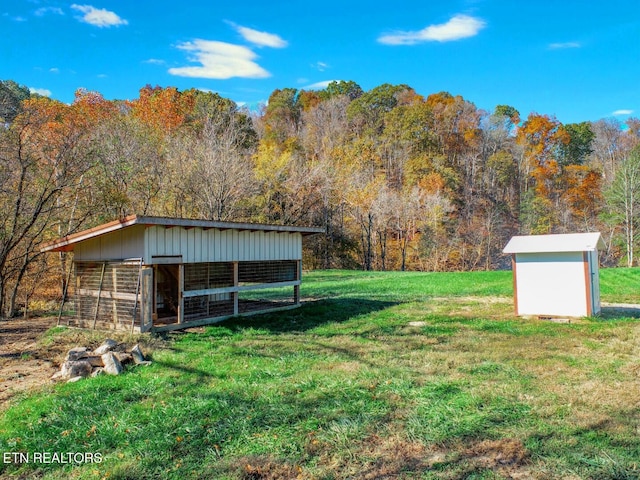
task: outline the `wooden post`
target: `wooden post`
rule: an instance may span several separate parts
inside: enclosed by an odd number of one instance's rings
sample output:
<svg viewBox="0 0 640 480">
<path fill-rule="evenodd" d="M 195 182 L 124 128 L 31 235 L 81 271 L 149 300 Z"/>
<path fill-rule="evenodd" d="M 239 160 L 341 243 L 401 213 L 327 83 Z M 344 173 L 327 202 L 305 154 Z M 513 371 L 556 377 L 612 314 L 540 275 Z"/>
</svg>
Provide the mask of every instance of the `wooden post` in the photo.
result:
<svg viewBox="0 0 640 480">
<path fill-rule="evenodd" d="M 184 264 L 180 264 L 178 267 L 178 323 L 184 323 L 184 295 L 183 297 L 184 289 Z"/>
<path fill-rule="evenodd" d="M 99 309 L 101 294 L 103 282 L 106 266 L 106 262 L 103 262 L 101 274 L 99 287 L 97 300 L 96 301 L 96 305 L 93 322 L 93 329 L 97 328 L 96 327 L 97 318 Z"/>
<path fill-rule="evenodd" d="M 132 333 L 134 332 L 135 320 L 137 315 L 139 302 L 141 303 L 140 293 L 141 289 L 142 275 L 143 270 L 142 269 L 142 257 L 140 260 L 138 279 L 136 287 L 135 300 L 134 307 L 132 315 L 131 332 Z M 141 312 L 143 310 L 140 308 Z M 141 324 L 142 327 L 142 321 Z"/>
<path fill-rule="evenodd" d="M 62 318 L 63 309 L 67 295 L 69 282 L 70 281 L 71 273 L 73 269 L 73 263 L 70 269 L 69 269 L 64 287 L 62 299 L 58 316 L 57 321 L 57 326 L 60 326 L 61 316 Z"/>
<path fill-rule="evenodd" d="M 117 302 L 117 298 L 112 297 L 111 302 L 112 300 L 112 317 L 114 325 L 114 328 L 117 328 L 118 321 Z M 118 293 L 117 282 L 117 268 L 116 264 L 112 264 L 112 293 Z"/>
<path fill-rule="evenodd" d="M 302 276 L 302 261 L 297 259 L 296 264 L 296 272 L 295 279 L 296 281 L 300 281 Z M 296 305 L 300 305 L 300 285 L 295 285 L 294 288 L 294 302 Z"/>
<path fill-rule="evenodd" d="M 145 267 L 140 271 L 142 272 L 141 287 L 141 310 L 140 314 L 141 320 L 141 332 L 148 331 L 153 325 L 154 287 L 154 270 L 150 267 Z"/>
<path fill-rule="evenodd" d="M 239 311 L 239 297 L 238 299 L 239 291 L 234 291 L 236 292 L 232 292 L 233 304 L 233 315 L 238 315 Z M 238 267 L 238 263 L 236 260 L 233 264 L 233 287 L 237 287 L 239 283 Z"/>
<path fill-rule="evenodd" d="M 76 307 L 76 321 L 79 325 L 80 315 L 83 310 L 84 300 L 82 296 L 78 292 L 80 291 L 81 283 L 81 277 L 77 273 L 77 268 L 76 271 L 76 285 L 75 289 L 77 302 Z M 69 327 L 71 324 L 71 319 L 69 316 L 67 324 Z"/>
</svg>

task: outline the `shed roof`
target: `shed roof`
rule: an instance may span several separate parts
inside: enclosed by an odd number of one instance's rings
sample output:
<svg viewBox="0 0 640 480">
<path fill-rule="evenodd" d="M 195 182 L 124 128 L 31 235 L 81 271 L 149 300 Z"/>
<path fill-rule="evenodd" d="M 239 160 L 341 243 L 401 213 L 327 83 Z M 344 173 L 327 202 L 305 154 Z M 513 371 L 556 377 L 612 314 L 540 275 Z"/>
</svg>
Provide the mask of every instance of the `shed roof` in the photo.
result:
<svg viewBox="0 0 640 480">
<path fill-rule="evenodd" d="M 505 247 L 502 253 L 531 253 L 570 252 L 592 251 L 605 248 L 600 232 L 591 232 L 589 233 L 558 234 L 517 236 L 512 237 Z"/>
<path fill-rule="evenodd" d="M 132 215 L 121 219 L 104 224 L 70 235 L 66 236 L 44 244 L 40 247 L 42 252 L 55 251 L 72 251 L 75 244 L 80 242 L 135 225 L 154 226 L 193 228 L 214 229 L 226 230 L 233 229 L 243 231 L 258 231 L 288 233 L 299 233 L 303 235 L 310 235 L 324 232 L 324 228 L 274 225 L 250 223 L 230 222 L 178 218 Z"/>
</svg>

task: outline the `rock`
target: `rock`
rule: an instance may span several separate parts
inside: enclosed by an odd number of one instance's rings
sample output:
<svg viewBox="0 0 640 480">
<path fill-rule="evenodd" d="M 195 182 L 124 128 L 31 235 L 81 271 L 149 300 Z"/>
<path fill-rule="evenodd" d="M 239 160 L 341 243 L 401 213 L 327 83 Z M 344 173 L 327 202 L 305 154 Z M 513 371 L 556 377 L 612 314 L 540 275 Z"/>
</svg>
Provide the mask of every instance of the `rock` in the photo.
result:
<svg viewBox="0 0 640 480">
<path fill-rule="evenodd" d="M 51 380 L 53 381 L 60 380 L 63 378 L 63 374 L 62 371 L 58 371 L 52 375 Z"/>
<path fill-rule="evenodd" d="M 137 364 L 141 364 L 145 361 L 144 356 L 138 343 L 131 350 L 131 354 L 133 358 L 134 363 Z"/>
<path fill-rule="evenodd" d="M 67 361 L 74 361 L 79 360 L 87 356 L 89 351 L 89 349 L 85 347 L 77 347 L 70 349 L 67 355 Z"/>
<path fill-rule="evenodd" d="M 83 379 L 85 377 L 80 376 L 76 376 L 74 377 L 73 377 L 68 380 L 67 379 L 67 383 L 73 383 Z"/>
<path fill-rule="evenodd" d="M 92 367 L 103 367 L 104 365 L 101 354 L 99 355 L 91 354 L 86 357 L 82 360 L 88 361 Z"/>
<path fill-rule="evenodd" d="M 118 342 L 112 339 L 106 339 L 99 347 L 94 350 L 95 355 L 102 355 L 113 350 L 118 346 Z"/>
<path fill-rule="evenodd" d="M 102 355 L 102 359 L 104 364 L 104 372 L 111 375 L 118 375 L 123 372 L 123 367 L 121 363 L 113 352 L 108 352 Z"/>
<path fill-rule="evenodd" d="M 59 378 L 63 378 L 68 379 L 79 376 L 82 377 L 88 377 L 92 371 L 92 367 L 90 363 L 84 360 L 78 360 L 76 361 L 67 361 L 63 363 L 61 370 L 61 374 Z"/>
<path fill-rule="evenodd" d="M 103 367 L 99 367 L 94 369 L 91 375 L 91 377 L 95 377 L 105 374 L 104 369 Z"/>
</svg>

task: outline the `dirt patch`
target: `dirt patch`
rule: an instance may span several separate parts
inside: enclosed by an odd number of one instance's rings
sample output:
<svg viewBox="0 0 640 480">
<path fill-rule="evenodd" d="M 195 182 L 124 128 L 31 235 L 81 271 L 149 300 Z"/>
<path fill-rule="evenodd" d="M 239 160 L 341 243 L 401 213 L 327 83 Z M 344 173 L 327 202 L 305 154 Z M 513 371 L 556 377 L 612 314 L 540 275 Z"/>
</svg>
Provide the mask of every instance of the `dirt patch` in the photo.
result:
<svg viewBox="0 0 640 480">
<path fill-rule="evenodd" d="M 50 378 L 59 367 L 59 348 L 48 349 L 40 344 L 39 340 L 46 331 L 56 325 L 56 317 L 43 317 L 39 318 L 0 320 L 0 410 L 6 408 L 7 404 L 16 394 L 46 385 L 50 383 Z"/>
<path fill-rule="evenodd" d="M 241 475 L 241 480 L 288 480 L 308 478 L 303 476 L 302 469 L 298 466 L 282 463 L 266 458 L 254 457 L 247 460 L 244 464 L 243 471 Z"/>
<path fill-rule="evenodd" d="M 15 396 L 31 390 L 52 384 L 51 377 L 60 367 L 70 349 L 79 346 L 85 346 L 91 349 L 98 347 L 105 339 L 110 338 L 128 345 L 139 343 L 145 356 L 152 356 L 154 350 L 166 348 L 167 342 L 163 339 L 145 334 L 133 334 L 125 332 L 66 328 L 53 335 L 44 335 L 48 330 L 56 325 L 58 317 L 37 317 L 28 319 L 0 319 L 0 411 L 5 410 Z"/>
<path fill-rule="evenodd" d="M 529 463 L 529 453 L 519 439 L 507 438 L 498 440 L 487 440 L 471 445 L 467 450 L 463 452 L 462 457 L 468 461 L 483 468 L 494 470 L 504 477 L 512 479 L 527 478 L 531 478 L 527 466 Z"/>
</svg>

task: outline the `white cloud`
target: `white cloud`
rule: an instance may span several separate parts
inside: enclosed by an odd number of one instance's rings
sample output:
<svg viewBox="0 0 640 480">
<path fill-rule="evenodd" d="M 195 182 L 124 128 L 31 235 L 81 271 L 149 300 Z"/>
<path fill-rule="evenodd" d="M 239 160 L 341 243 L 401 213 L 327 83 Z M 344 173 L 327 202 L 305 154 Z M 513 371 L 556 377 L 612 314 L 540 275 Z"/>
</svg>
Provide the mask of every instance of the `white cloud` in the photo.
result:
<svg viewBox="0 0 640 480">
<path fill-rule="evenodd" d="M 150 59 L 143 61 L 143 63 L 155 65 L 163 65 L 166 63 L 165 61 L 160 59 L 150 58 Z"/>
<path fill-rule="evenodd" d="M 271 33 L 258 31 L 250 28 L 232 24 L 234 27 L 243 38 L 247 41 L 261 47 L 282 48 L 287 47 L 288 42 L 283 39 L 279 36 Z"/>
<path fill-rule="evenodd" d="M 272 75 L 254 61 L 258 56 L 250 49 L 244 46 L 215 41 L 197 39 L 192 42 L 181 43 L 177 48 L 191 53 L 189 60 L 201 65 L 174 68 L 170 68 L 168 72 L 173 75 L 186 77 L 216 79 L 227 79 L 235 77 L 246 78 L 265 78 Z"/>
<path fill-rule="evenodd" d="M 379 43 L 390 45 L 411 45 L 419 43 L 431 41 L 444 42 L 453 41 L 475 36 L 487 25 L 483 20 L 466 15 L 459 14 L 454 16 L 447 23 L 436 25 L 431 25 L 419 31 L 397 32 L 383 35 L 378 38 Z"/>
<path fill-rule="evenodd" d="M 105 9 L 98 9 L 90 5 L 82 5 L 74 4 L 70 7 L 84 14 L 80 19 L 81 21 L 101 28 L 128 24 L 127 20 L 123 19 L 113 12 Z"/>
<path fill-rule="evenodd" d="M 51 73 L 58 74 L 60 72 L 59 68 L 55 67 L 53 67 L 49 69 L 50 74 Z"/>
<path fill-rule="evenodd" d="M 319 61 L 314 64 L 312 64 L 312 68 L 314 68 L 321 72 L 325 71 L 330 66 L 326 63 L 321 61 Z"/>
<path fill-rule="evenodd" d="M 634 111 L 630 109 L 620 109 L 615 111 L 611 114 L 614 116 L 622 116 L 631 115 Z"/>
<path fill-rule="evenodd" d="M 50 90 L 41 88 L 37 88 L 29 87 L 29 91 L 34 94 L 37 94 L 42 96 L 49 97 L 53 94 Z"/>
<path fill-rule="evenodd" d="M 43 7 L 38 9 L 34 12 L 36 16 L 44 16 L 48 14 L 64 15 L 64 13 L 62 9 L 57 7 Z"/>
<path fill-rule="evenodd" d="M 566 42 L 562 43 L 553 43 L 549 44 L 549 49 L 555 50 L 558 49 L 563 49 L 580 48 L 581 44 L 578 42 Z"/>
<path fill-rule="evenodd" d="M 328 87 L 329 84 L 338 80 L 328 80 L 324 81 L 318 82 L 306 86 L 302 89 L 309 90 L 322 90 Z"/>
</svg>

